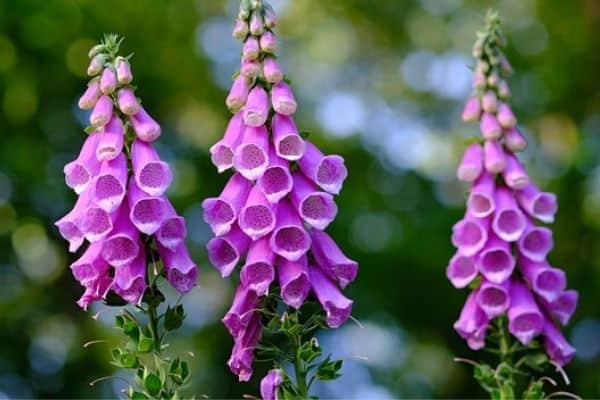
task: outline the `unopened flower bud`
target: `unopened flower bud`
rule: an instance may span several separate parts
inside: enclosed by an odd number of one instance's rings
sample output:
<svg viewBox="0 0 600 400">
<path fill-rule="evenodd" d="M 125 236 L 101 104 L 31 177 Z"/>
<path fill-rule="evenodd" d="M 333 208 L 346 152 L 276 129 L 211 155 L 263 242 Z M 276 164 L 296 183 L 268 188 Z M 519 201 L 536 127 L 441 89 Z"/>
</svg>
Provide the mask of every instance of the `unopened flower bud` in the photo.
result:
<svg viewBox="0 0 600 400">
<path fill-rule="evenodd" d="M 473 76 L 473 87 L 476 89 L 484 89 L 486 86 L 487 81 L 486 76 L 482 73 L 475 72 Z"/>
<path fill-rule="evenodd" d="M 481 112 L 481 107 L 479 98 L 475 96 L 471 96 L 466 102 L 462 114 L 462 119 L 466 122 L 470 122 L 478 120 L 480 116 Z"/>
<path fill-rule="evenodd" d="M 503 73 L 507 75 L 512 75 L 513 71 L 513 69 L 511 65 L 507 59 L 503 54 L 500 58 L 500 67 Z"/>
<path fill-rule="evenodd" d="M 242 50 L 242 55 L 244 59 L 250 60 L 254 60 L 258 58 L 260 52 L 258 38 L 251 36 L 245 40 Z"/>
<path fill-rule="evenodd" d="M 474 58 L 480 58 L 483 54 L 484 39 L 483 38 L 479 38 L 475 43 L 472 50 L 472 54 Z"/>
<path fill-rule="evenodd" d="M 500 79 L 497 73 L 495 72 L 494 72 L 490 74 L 487 80 L 488 85 L 492 87 L 496 87 L 498 84 Z"/>
<path fill-rule="evenodd" d="M 108 66 L 103 70 L 100 80 L 100 87 L 101 91 L 105 94 L 110 94 L 115 90 L 117 83 L 116 76 L 115 72 L 112 67 Z"/>
<path fill-rule="evenodd" d="M 98 79 L 95 79 L 89 83 L 87 88 L 83 95 L 80 98 L 78 104 L 79 108 L 86 110 L 93 108 L 101 94 L 100 87 L 100 83 L 99 85 Z"/>
<path fill-rule="evenodd" d="M 135 114 L 139 111 L 140 105 L 136 97 L 130 88 L 123 88 L 118 91 L 118 104 L 119 108 L 123 113 L 127 115 L 131 115 Z"/>
<path fill-rule="evenodd" d="M 511 92 L 509 87 L 506 81 L 502 80 L 498 83 L 498 92 L 499 96 L 503 99 L 507 99 L 511 96 Z"/>
<path fill-rule="evenodd" d="M 267 30 L 260 38 L 260 47 L 263 52 L 268 53 L 274 53 L 276 50 L 277 45 L 277 41 L 275 36 L 272 32 L 268 31 Z"/>
<path fill-rule="evenodd" d="M 489 71 L 489 67 L 490 68 L 488 63 L 484 61 L 478 61 L 476 66 L 475 69 L 476 72 L 481 74 L 485 74 Z"/>
<path fill-rule="evenodd" d="M 482 97 L 482 102 L 481 100 L 483 110 L 486 112 L 490 113 L 494 113 L 497 109 L 497 98 L 494 92 L 490 90 L 485 93 Z"/>
<path fill-rule="evenodd" d="M 258 11 L 254 11 L 251 16 L 250 18 L 249 27 L 250 33 L 255 36 L 260 36 L 264 31 L 264 26 L 262 17 Z"/>
<path fill-rule="evenodd" d="M 263 62 L 263 75 L 266 81 L 270 83 L 277 83 L 283 79 L 283 73 L 277 61 L 272 57 L 266 57 Z"/>
<path fill-rule="evenodd" d="M 264 15 L 264 19 L 265 25 L 269 28 L 273 28 L 276 26 L 277 22 L 277 17 L 274 11 L 270 5 L 266 5 L 265 8 Z"/>
<path fill-rule="evenodd" d="M 242 0 L 239 11 L 239 19 L 246 20 L 250 17 L 251 9 L 250 0 Z"/>
<path fill-rule="evenodd" d="M 90 76 L 94 76 L 99 74 L 104 66 L 106 59 L 104 55 L 102 54 L 98 54 L 92 58 L 89 65 L 87 70 L 87 74 Z"/>
<path fill-rule="evenodd" d="M 514 128 L 509 129 L 504 132 L 504 142 L 507 148 L 512 152 L 519 152 L 524 151 L 527 146 L 527 142 L 525 138 L 517 128 L 513 127 Z"/>
<path fill-rule="evenodd" d="M 113 109 L 113 103 L 111 98 L 106 95 L 102 95 L 98 100 L 95 105 L 93 110 L 90 116 L 90 124 L 95 127 L 101 127 L 107 124 L 111 118 Z"/>
<path fill-rule="evenodd" d="M 257 76 L 260 72 L 260 63 L 256 60 L 242 60 L 242 64 L 240 70 L 240 74 L 248 78 L 253 78 Z"/>
<path fill-rule="evenodd" d="M 239 19 L 237 20 L 236 20 L 232 34 L 233 37 L 237 39 L 243 39 L 247 36 L 249 31 L 248 24 L 245 20 Z"/>
<path fill-rule="evenodd" d="M 88 55 L 90 59 L 97 55 L 105 50 L 105 46 L 103 44 L 99 44 L 95 46 L 89 51 Z"/>
<path fill-rule="evenodd" d="M 497 118 L 499 123 L 505 128 L 511 128 L 515 126 L 517 122 L 516 118 L 511 109 L 506 103 L 500 103 L 498 107 Z"/>
<path fill-rule="evenodd" d="M 245 76 L 239 75 L 234 81 L 229 93 L 226 99 L 226 105 L 231 111 L 236 112 L 245 105 L 248 95 L 250 88 L 248 80 Z"/>
<path fill-rule="evenodd" d="M 116 71 L 117 79 L 118 83 L 123 85 L 128 84 L 132 81 L 133 78 L 130 65 L 126 59 L 122 58 L 118 58 L 116 62 Z"/>
</svg>

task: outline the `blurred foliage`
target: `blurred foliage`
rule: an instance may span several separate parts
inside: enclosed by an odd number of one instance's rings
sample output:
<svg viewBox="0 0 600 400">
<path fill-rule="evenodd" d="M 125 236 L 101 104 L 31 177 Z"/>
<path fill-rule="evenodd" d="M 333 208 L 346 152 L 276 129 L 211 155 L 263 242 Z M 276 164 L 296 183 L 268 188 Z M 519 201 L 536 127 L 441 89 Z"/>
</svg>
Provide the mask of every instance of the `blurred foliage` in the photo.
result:
<svg viewBox="0 0 600 400">
<path fill-rule="evenodd" d="M 351 257 L 361 261 L 360 277 L 347 291 L 356 300 L 354 315 L 364 323 L 363 331 L 377 333 L 356 344 L 354 324 L 339 331 L 351 336 L 356 356 L 384 345 L 383 359 L 345 359 L 342 374 L 376 388 L 380 397 L 483 397 L 467 366 L 452 363 L 452 355 L 480 358 L 484 355 L 470 353 L 451 327 L 467 294 L 453 289 L 443 273 L 451 252 L 449 229 L 462 213 L 465 193 L 452 177 L 463 143 L 475 130 L 459 122 L 461 100 L 469 93 L 460 82 L 470 64 L 469 50 L 487 7 L 494 7 L 505 17 L 509 57 L 517 73 L 511 81 L 516 111 L 532 145 L 525 157 L 535 179 L 543 187 L 558 194 L 561 208 L 553 228 L 556 246 L 549 259 L 567 270 L 570 286 L 581 291 L 579 310 L 566 332 L 579 348 L 579 356 L 567 369 L 573 383 L 569 390 L 585 397 L 600 397 L 600 168 L 598 162 L 600 154 L 600 3 L 594 0 L 377 0 L 281 0 L 271 2 L 281 13 L 282 61 L 300 98 L 299 125 L 329 151 L 344 154 L 351 174 L 339 200 L 340 215 L 329 230 Z M 258 380 L 267 366 L 258 366 L 250 384 L 237 384 L 225 365 L 232 343 L 219 320 L 232 296 L 232 283 L 220 280 L 206 261 L 204 246 L 209 233 L 201 220 L 200 199 L 216 194 L 225 181 L 210 163 L 206 150 L 224 130 L 228 116 L 224 103 L 227 81 L 236 68 L 237 46 L 229 36 L 236 0 L 189 0 L 53 0 L 0 0 L 0 345 L 0 397 L 114 397 L 124 385 L 120 378 L 90 387 L 87 383 L 110 372 L 110 345 L 117 342 L 110 312 L 102 309 L 97 321 L 74 304 L 82 290 L 67 271 L 71 256 L 51 223 L 70 208 L 75 196 L 63 184 L 62 166 L 74 157 L 83 139 L 85 115 L 76 110 L 76 101 L 84 88 L 87 49 L 107 31 L 125 35 L 124 51 L 136 53 L 131 63 L 144 105 L 164 127 L 158 151 L 173 164 L 176 177 L 170 196 L 189 220 L 191 248 L 202 269 L 200 287 L 185 299 L 188 316 L 177 338 L 172 337 L 174 348 L 193 352 L 190 394 L 239 398 L 243 393 L 258 394 Z M 85 341 L 105 338 L 109 343 L 83 348 Z M 343 343 L 343 336 L 334 336 L 327 351 L 338 351 L 332 343 Z"/>
</svg>

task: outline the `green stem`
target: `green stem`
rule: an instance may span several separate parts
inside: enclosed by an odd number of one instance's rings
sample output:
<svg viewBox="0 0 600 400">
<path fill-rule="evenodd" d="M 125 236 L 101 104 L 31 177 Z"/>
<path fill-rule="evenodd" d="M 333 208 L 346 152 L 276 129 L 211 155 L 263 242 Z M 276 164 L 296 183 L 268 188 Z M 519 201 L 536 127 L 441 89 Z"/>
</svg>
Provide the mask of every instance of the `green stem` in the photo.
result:
<svg viewBox="0 0 600 400">
<path fill-rule="evenodd" d="M 500 399 L 503 400 L 511 400 L 515 399 L 514 382 L 514 378 L 512 372 L 513 367 L 512 362 L 510 340 L 510 332 L 509 334 L 505 318 L 500 318 L 498 321 L 498 327 L 500 339 L 499 343 L 501 362 L 508 367 L 507 373 L 509 374 L 508 379 L 503 379 L 501 383 L 499 383 Z"/>
<path fill-rule="evenodd" d="M 307 399 L 308 397 L 307 372 L 308 372 L 304 361 L 300 358 L 299 354 L 299 350 L 301 346 L 301 339 L 299 336 L 294 342 L 294 367 L 296 379 L 296 386 L 298 397 L 301 399 Z"/>
<path fill-rule="evenodd" d="M 159 334 L 158 327 L 158 322 L 157 307 L 153 305 L 148 305 L 148 311 L 147 309 L 149 324 L 149 328 L 152 338 L 154 342 L 154 348 L 157 353 L 160 353 L 161 349 L 161 338 Z"/>
</svg>

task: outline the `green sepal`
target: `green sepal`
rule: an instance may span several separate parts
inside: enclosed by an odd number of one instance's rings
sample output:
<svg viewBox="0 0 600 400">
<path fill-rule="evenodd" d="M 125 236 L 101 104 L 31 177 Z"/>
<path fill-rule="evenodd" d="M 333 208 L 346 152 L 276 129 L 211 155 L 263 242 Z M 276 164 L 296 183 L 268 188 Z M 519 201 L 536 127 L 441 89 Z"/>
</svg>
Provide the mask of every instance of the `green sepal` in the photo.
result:
<svg viewBox="0 0 600 400">
<path fill-rule="evenodd" d="M 170 331 L 176 330 L 181 326 L 183 321 L 185 318 L 185 313 L 182 305 L 180 304 L 173 308 L 168 306 L 164 316 L 164 326 L 165 330 Z"/>
<path fill-rule="evenodd" d="M 145 389 L 150 395 L 155 396 L 159 394 L 161 390 L 162 386 L 161 380 L 160 379 L 157 375 L 153 373 L 148 373 L 144 380 L 144 387 Z"/>
</svg>

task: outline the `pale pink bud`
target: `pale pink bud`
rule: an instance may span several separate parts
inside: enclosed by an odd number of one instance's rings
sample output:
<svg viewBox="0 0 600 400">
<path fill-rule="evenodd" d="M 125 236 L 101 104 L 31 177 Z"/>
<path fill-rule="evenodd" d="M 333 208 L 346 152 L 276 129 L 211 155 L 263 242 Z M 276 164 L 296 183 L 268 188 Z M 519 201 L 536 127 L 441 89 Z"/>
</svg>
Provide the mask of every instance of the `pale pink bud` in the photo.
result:
<svg viewBox="0 0 600 400">
<path fill-rule="evenodd" d="M 480 128 L 482 135 L 485 139 L 499 139 L 502 133 L 502 129 L 498 121 L 494 115 L 486 112 L 482 115 L 481 119 Z"/>
<path fill-rule="evenodd" d="M 105 62 L 105 56 L 101 54 L 97 54 L 99 55 L 94 56 L 91 60 L 87 70 L 87 74 L 90 76 L 94 76 L 100 73 L 101 72 Z"/>
<path fill-rule="evenodd" d="M 115 90 L 117 82 L 115 72 L 111 67 L 106 67 L 103 71 L 100 80 L 100 87 L 101 91 L 105 94 L 110 94 Z"/>
<path fill-rule="evenodd" d="M 473 87 L 476 89 L 481 89 L 485 88 L 487 79 L 486 80 L 486 76 L 482 73 L 476 72 L 473 76 Z"/>
<path fill-rule="evenodd" d="M 492 113 L 496 112 L 497 108 L 497 102 L 498 104 L 497 98 L 494 92 L 492 91 L 488 91 L 483 95 L 482 99 L 481 104 L 482 102 L 482 107 L 485 112 Z"/>
<path fill-rule="evenodd" d="M 232 34 L 233 37 L 237 39 L 244 39 L 248 34 L 249 30 L 247 22 L 243 20 L 239 19 L 237 20 L 236 20 Z"/>
<path fill-rule="evenodd" d="M 280 82 L 283 78 L 283 73 L 278 63 L 274 58 L 270 57 L 266 57 L 263 62 L 263 75 L 266 81 L 270 83 L 275 83 Z"/>
<path fill-rule="evenodd" d="M 504 132 L 504 142 L 506 146 L 510 151 L 515 152 L 519 152 L 524 150 L 527 146 L 527 142 L 524 137 L 516 127 L 512 127 Z"/>
<path fill-rule="evenodd" d="M 257 37 L 249 36 L 244 43 L 242 50 L 242 55 L 244 59 L 250 60 L 254 60 L 258 58 L 260 52 L 259 47 L 259 43 Z"/>
<path fill-rule="evenodd" d="M 462 114 L 462 118 L 464 122 L 470 122 L 475 121 L 479 119 L 481 113 L 481 109 L 479 97 L 473 96 L 466 101 Z"/>
<path fill-rule="evenodd" d="M 254 12 L 252 13 L 249 24 L 249 29 L 251 34 L 255 36 L 260 36 L 264 31 L 264 26 L 262 17 L 259 12 Z"/>
<path fill-rule="evenodd" d="M 119 84 L 127 84 L 131 82 L 133 78 L 131 70 L 130 65 L 127 60 L 123 58 L 118 58 L 116 64 L 116 70 L 117 80 Z"/>
<path fill-rule="evenodd" d="M 511 109 L 506 103 L 501 102 L 498 107 L 497 118 L 499 123 L 505 128 L 511 128 L 515 126 L 517 122 L 516 118 Z"/>
<path fill-rule="evenodd" d="M 276 26 L 277 22 L 277 17 L 275 13 L 272 8 L 269 6 L 265 8 L 264 17 L 264 21 L 265 25 L 269 28 L 273 28 Z"/>
<path fill-rule="evenodd" d="M 268 31 L 267 30 L 260 38 L 260 47 L 263 52 L 268 53 L 274 53 L 276 50 L 277 45 L 277 41 L 275 36 L 272 32 Z"/>
<path fill-rule="evenodd" d="M 79 108 L 86 110 L 91 109 L 96 103 L 101 94 L 100 85 L 97 79 L 89 83 L 87 89 L 80 98 L 78 104 Z"/>
<path fill-rule="evenodd" d="M 118 91 L 118 104 L 119 108 L 124 114 L 128 115 L 132 115 L 137 113 L 140 107 L 140 105 L 136 97 L 130 88 L 123 88 Z"/>
<path fill-rule="evenodd" d="M 255 78 L 260 72 L 260 63 L 256 60 L 242 60 L 242 62 L 240 70 L 240 74 L 248 78 Z"/>
<path fill-rule="evenodd" d="M 244 106 L 246 102 L 250 88 L 248 80 L 245 76 L 239 75 L 234 81 L 229 93 L 226 99 L 226 104 L 229 109 L 234 112 L 238 110 Z"/>
<path fill-rule="evenodd" d="M 506 99 L 510 97 L 511 96 L 511 92 L 509 87 L 506 81 L 502 80 L 498 83 L 498 93 L 501 98 Z"/>
</svg>

